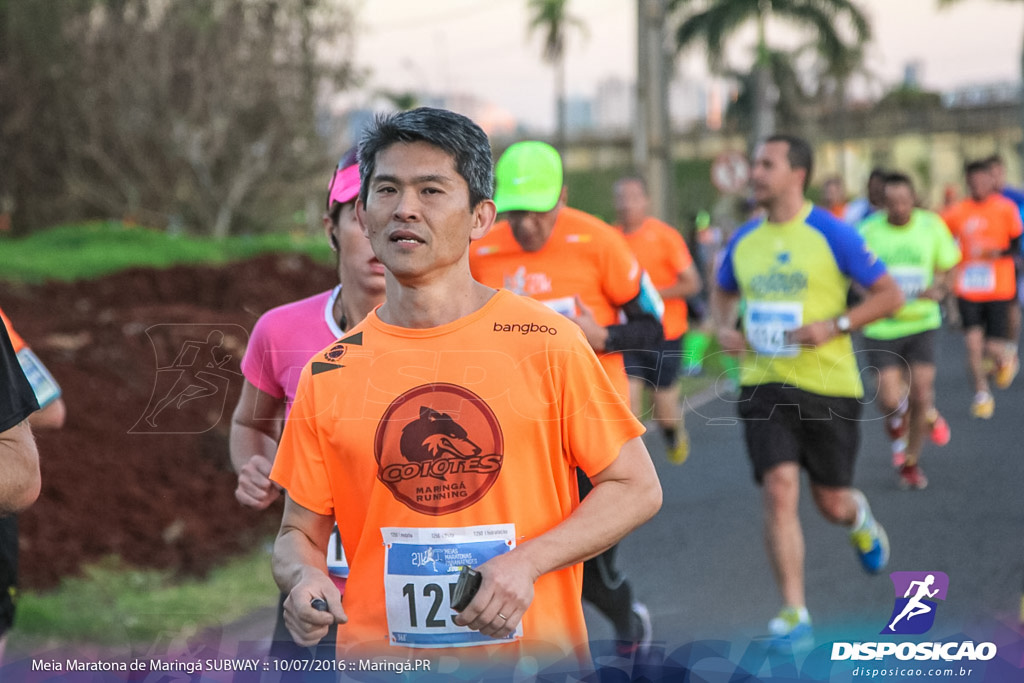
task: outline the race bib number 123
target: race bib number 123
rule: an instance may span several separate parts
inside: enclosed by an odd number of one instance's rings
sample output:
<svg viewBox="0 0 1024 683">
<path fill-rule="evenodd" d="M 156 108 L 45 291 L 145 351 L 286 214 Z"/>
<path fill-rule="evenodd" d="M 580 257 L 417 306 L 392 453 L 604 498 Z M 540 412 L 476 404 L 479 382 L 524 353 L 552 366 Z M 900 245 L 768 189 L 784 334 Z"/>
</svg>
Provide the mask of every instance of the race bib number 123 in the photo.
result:
<svg viewBox="0 0 1024 683">
<path fill-rule="evenodd" d="M 498 555 L 509 552 L 515 547 L 515 529 L 513 523 L 455 528 L 407 528 L 387 527 L 381 529 L 385 550 L 385 587 L 386 607 L 390 644 L 396 646 L 425 648 L 464 647 L 510 642 L 522 636 L 522 624 L 505 639 L 495 639 L 454 623 L 455 612 L 451 608 L 452 595 L 462 566 L 475 567 Z"/>
</svg>

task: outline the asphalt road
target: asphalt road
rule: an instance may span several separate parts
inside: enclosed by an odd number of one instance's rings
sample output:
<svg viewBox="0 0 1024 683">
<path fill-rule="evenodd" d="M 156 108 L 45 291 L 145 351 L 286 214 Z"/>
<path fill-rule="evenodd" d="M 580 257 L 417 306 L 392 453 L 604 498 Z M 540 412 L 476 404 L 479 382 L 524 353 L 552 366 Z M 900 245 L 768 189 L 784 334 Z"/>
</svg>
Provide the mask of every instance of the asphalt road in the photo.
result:
<svg viewBox="0 0 1024 683">
<path fill-rule="evenodd" d="M 843 530 L 824 521 L 813 506 L 805 479 L 801 495 L 801 514 L 805 534 L 807 600 L 818 640 L 876 640 L 893 607 L 894 590 L 887 571 L 944 571 L 950 578 L 947 600 L 940 607 L 930 636 L 986 631 L 1021 649 L 1021 637 L 1010 630 L 1016 623 L 1024 577 L 1024 375 L 1007 391 L 996 391 L 995 417 L 987 421 L 972 419 L 962 337 L 955 329 L 939 333 L 937 406 L 952 428 L 952 441 L 943 449 L 927 443 L 921 462 L 931 484 L 923 491 L 900 491 L 890 460 L 889 444 L 872 399 L 873 383 L 867 373 L 860 454 L 854 483 L 865 492 L 879 521 L 887 528 L 892 550 L 889 569 L 873 577 L 862 570 Z M 728 640 L 739 651 L 765 633 L 767 621 L 779 611 L 780 600 L 763 547 L 760 492 L 753 481 L 739 425 L 727 391 L 722 388 L 700 405 L 688 406 L 687 422 L 692 442 L 691 458 L 681 466 L 668 465 L 660 433 L 650 428 L 646 438 L 664 487 L 664 505 L 657 517 L 621 543 L 620 557 L 638 596 L 651 610 L 655 640 L 669 652 L 682 645 L 708 639 Z M 613 637 L 609 624 L 588 607 L 587 615 L 593 641 Z"/>
</svg>

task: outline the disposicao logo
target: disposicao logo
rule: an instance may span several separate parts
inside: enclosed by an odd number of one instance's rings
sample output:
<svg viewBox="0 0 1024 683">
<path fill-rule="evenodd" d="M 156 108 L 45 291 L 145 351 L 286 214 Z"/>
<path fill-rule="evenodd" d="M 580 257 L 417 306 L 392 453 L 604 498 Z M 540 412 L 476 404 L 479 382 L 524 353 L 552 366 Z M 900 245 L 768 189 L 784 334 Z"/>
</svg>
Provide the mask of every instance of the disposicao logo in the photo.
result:
<svg viewBox="0 0 1024 683">
<path fill-rule="evenodd" d="M 935 619 L 937 604 L 934 600 L 945 600 L 949 584 L 949 578 L 945 573 L 937 571 L 921 572 L 900 571 L 890 573 L 895 593 L 895 604 L 887 626 L 882 630 L 880 634 L 922 634 L 931 629 Z"/>
<path fill-rule="evenodd" d="M 938 604 L 935 600 L 945 600 L 949 585 L 949 578 L 945 573 L 936 571 L 916 572 L 903 571 L 890 573 L 895 593 L 894 606 L 886 626 L 880 633 L 884 635 L 917 635 L 925 633 L 933 627 Z M 950 641 L 940 642 L 834 642 L 830 660 L 879 660 L 893 655 L 900 660 L 938 661 L 988 661 L 997 655 L 997 646 L 992 642 Z"/>
</svg>

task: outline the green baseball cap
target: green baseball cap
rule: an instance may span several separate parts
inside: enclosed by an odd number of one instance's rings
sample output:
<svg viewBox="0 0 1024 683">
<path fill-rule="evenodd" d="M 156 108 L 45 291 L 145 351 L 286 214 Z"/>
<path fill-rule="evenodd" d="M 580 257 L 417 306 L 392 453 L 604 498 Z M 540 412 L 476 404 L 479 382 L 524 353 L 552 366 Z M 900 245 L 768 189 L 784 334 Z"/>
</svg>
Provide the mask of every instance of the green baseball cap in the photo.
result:
<svg viewBox="0 0 1024 683">
<path fill-rule="evenodd" d="M 547 212 L 554 208 L 560 197 L 563 185 L 563 173 L 560 155 L 551 145 L 538 141 L 524 141 L 510 145 L 502 155 L 495 166 L 496 189 L 494 199 L 498 212 L 515 211 Z"/>
</svg>

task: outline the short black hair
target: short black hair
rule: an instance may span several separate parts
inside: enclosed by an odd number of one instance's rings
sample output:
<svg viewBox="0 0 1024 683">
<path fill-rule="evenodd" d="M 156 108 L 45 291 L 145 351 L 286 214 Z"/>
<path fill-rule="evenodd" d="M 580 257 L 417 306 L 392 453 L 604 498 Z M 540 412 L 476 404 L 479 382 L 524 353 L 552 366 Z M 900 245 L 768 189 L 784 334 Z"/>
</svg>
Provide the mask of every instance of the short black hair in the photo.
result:
<svg viewBox="0 0 1024 683">
<path fill-rule="evenodd" d="M 995 153 L 984 159 L 985 162 L 990 168 L 994 166 L 1005 166 L 1005 162 L 1002 156 L 998 153 Z"/>
<path fill-rule="evenodd" d="M 966 162 L 964 166 L 964 171 L 966 177 L 979 172 L 986 172 L 990 171 L 991 167 L 988 159 L 977 159 Z"/>
<path fill-rule="evenodd" d="M 359 144 L 359 158 L 361 183 L 360 198 L 365 204 L 368 193 L 368 182 L 374 173 L 378 154 L 392 145 L 398 143 L 427 142 L 452 156 L 457 171 L 468 183 L 470 208 L 476 207 L 480 201 L 493 198 L 494 178 L 492 153 L 488 137 L 478 125 L 465 116 L 443 109 L 421 107 L 409 111 L 378 115 L 365 131 Z"/>
<path fill-rule="evenodd" d="M 766 139 L 765 143 L 782 142 L 788 144 L 787 159 L 792 169 L 805 169 L 805 178 L 803 184 L 804 191 L 808 188 L 813 171 L 813 151 L 809 142 L 803 138 L 787 134 L 774 134 Z"/>
<path fill-rule="evenodd" d="M 908 186 L 913 193 L 915 190 L 913 181 L 908 174 L 900 172 L 890 172 L 885 175 L 884 180 L 884 185 L 892 185 L 903 184 Z"/>
</svg>

